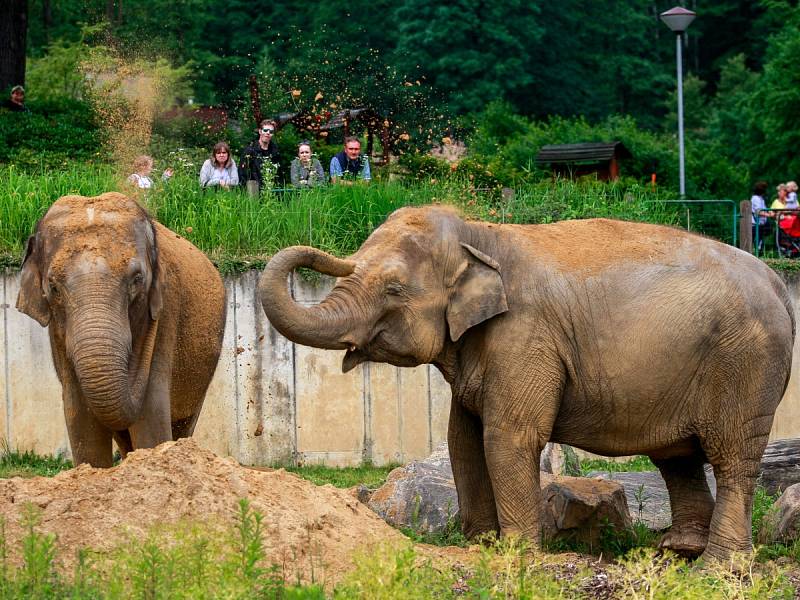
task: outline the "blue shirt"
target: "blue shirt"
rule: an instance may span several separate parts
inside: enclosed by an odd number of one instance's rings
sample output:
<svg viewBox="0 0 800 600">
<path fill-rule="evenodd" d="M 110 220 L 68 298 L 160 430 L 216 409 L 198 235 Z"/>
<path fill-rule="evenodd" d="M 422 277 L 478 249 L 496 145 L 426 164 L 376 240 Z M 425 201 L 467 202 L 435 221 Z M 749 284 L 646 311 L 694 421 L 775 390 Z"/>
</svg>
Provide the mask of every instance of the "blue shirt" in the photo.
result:
<svg viewBox="0 0 800 600">
<path fill-rule="evenodd" d="M 367 181 L 371 180 L 371 173 L 368 158 L 364 155 L 360 155 L 359 160 L 362 161 L 362 168 L 359 174 L 359 177 Z M 343 177 L 343 168 L 336 156 L 331 159 L 330 166 L 330 174 L 331 178 L 336 177 Z"/>
</svg>

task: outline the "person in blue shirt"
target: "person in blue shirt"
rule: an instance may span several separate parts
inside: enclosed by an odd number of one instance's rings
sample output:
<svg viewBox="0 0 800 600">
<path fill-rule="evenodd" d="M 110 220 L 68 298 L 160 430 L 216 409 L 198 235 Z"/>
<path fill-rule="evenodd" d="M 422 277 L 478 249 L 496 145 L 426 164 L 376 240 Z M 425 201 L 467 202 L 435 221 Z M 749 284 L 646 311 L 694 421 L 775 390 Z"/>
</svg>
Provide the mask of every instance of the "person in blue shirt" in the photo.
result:
<svg viewBox="0 0 800 600">
<path fill-rule="evenodd" d="M 332 183 L 345 183 L 350 184 L 356 180 L 371 181 L 371 175 L 369 163 L 367 156 L 361 154 L 361 145 L 358 137 L 350 136 L 345 139 L 343 151 L 337 154 L 331 159 L 330 166 L 330 175 Z"/>
</svg>

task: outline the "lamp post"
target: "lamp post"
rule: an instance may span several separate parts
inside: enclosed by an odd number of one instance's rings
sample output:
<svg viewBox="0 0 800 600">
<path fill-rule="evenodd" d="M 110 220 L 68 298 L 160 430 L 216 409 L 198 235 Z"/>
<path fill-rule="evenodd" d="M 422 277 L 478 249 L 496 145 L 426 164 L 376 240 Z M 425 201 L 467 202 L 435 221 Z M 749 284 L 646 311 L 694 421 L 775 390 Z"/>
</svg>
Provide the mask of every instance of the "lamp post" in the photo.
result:
<svg viewBox="0 0 800 600">
<path fill-rule="evenodd" d="M 682 65 L 682 48 L 683 34 L 688 27 L 696 17 L 696 13 L 682 7 L 675 7 L 660 14 L 660 18 L 676 35 L 677 82 L 678 100 L 678 127 L 679 149 L 679 189 L 681 198 L 685 197 L 685 172 L 684 149 L 683 102 Z"/>
</svg>

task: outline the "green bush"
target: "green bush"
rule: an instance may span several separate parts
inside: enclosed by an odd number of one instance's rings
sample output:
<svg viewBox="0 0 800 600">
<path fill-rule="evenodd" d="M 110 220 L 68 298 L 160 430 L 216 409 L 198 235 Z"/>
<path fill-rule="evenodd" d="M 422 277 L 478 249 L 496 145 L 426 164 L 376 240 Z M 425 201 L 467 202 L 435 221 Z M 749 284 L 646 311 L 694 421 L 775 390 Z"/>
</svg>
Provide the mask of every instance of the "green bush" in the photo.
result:
<svg viewBox="0 0 800 600">
<path fill-rule="evenodd" d="M 0 162 L 13 163 L 23 169 L 35 168 L 54 169 L 61 168 L 75 161 L 107 161 L 104 146 L 105 136 L 97 121 L 90 105 L 78 100 L 60 98 L 56 100 L 33 101 L 27 104 L 30 112 L 18 113 L 0 110 Z"/>
</svg>

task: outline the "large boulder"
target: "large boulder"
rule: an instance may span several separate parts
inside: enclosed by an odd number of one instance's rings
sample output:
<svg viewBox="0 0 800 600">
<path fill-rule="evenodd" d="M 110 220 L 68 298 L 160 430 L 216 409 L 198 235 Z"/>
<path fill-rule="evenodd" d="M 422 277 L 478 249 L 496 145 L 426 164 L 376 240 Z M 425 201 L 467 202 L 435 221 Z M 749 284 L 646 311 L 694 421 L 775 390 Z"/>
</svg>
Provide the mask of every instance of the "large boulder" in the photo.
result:
<svg viewBox="0 0 800 600">
<path fill-rule="evenodd" d="M 765 516 L 759 534 L 759 542 L 769 544 L 777 542 L 791 543 L 800 538 L 800 484 L 794 484 L 787 488 Z"/>
<path fill-rule="evenodd" d="M 768 444 L 761 461 L 761 469 L 760 482 L 769 495 L 775 495 L 795 484 L 800 483 L 800 438 L 774 440 Z"/>
<path fill-rule="evenodd" d="M 388 522 L 397 527 L 410 527 L 418 531 L 437 532 L 444 530 L 449 520 L 458 516 L 458 500 L 446 445 L 442 445 L 429 457 L 392 471 L 384 485 L 373 493 L 368 500 L 368 506 Z M 589 543 L 596 543 L 603 527 L 628 528 L 630 524 L 623 487 L 617 483 L 593 479 L 559 476 L 541 473 L 542 501 L 541 512 L 544 535 L 551 539 L 568 538 Z"/>
<path fill-rule="evenodd" d="M 614 481 L 620 484 L 624 489 L 630 515 L 634 522 L 643 522 L 649 529 L 660 530 L 668 528 L 671 524 L 671 511 L 668 493 L 665 482 L 658 471 L 628 472 L 611 472 L 596 471 L 588 473 L 587 477 Z M 711 468 L 706 466 L 706 479 L 713 496 L 716 492 L 716 484 Z"/>
</svg>

